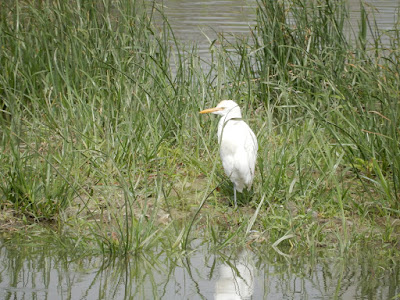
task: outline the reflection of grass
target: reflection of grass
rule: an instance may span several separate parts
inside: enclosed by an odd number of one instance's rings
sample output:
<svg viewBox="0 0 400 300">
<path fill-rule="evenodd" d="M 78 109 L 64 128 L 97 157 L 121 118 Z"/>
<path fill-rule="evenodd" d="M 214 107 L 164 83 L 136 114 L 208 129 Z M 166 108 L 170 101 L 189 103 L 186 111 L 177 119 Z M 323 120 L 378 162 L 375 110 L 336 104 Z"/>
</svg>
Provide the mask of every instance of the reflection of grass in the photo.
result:
<svg viewBox="0 0 400 300">
<path fill-rule="evenodd" d="M 237 283 L 235 292 L 241 287 L 237 284 L 241 279 L 248 283 L 257 282 L 254 295 L 260 295 L 262 290 L 264 297 L 273 298 L 280 294 L 298 296 L 297 282 L 303 286 L 302 295 L 313 297 L 329 297 L 335 293 L 351 295 L 355 298 L 365 298 L 383 291 L 392 295 L 396 293 L 397 282 L 393 279 L 399 270 L 398 266 L 384 256 L 385 250 L 381 248 L 364 247 L 362 251 L 336 258 L 330 251 L 319 250 L 305 255 L 295 255 L 290 258 L 281 255 L 268 244 L 253 244 L 253 249 L 231 244 L 220 251 L 213 249 L 208 242 L 195 241 L 191 246 L 196 249 L 196 253 L 184 257 L 170 254 L 157 247 L 152 248 L 148 251 L 125 257 L 106 257 L 99 255 L 88 256 L 88 252 L 81 252 L 79 248 L 65 252 L 65 247 L 59 247 L 67 240 L 59 240 L 57 236 L 42 233 L 40 241 L 29 243 L 25 234 L 15 235 L 11 241 L 3 240 L 0 246 L 0 257 L 3 293 L 14 295 L 20 292 L 22 283 L 26 294 L 38 295 L 38 290 L 45 290 L 53 294 L 70 293 L 77 298 L 116 299 L 123 299 L 127 298 L 140 299 L 184 298 L 189 294 L 198 298 L 209 298 L 210 292 L 227 283 Z M 282 252 L 288 251 L 288 247 L 281 247 Z M 21 282 L 22 275 L 29 279 Z M 230 280 L 225 280 L 230 275 Z"/>
<path fill-rule="evenodd" d="M 212 60 L 204 72 L 195 51 L 189 51 L 175 40 L 166 19 L 163 28 L 154 28 L 149 14 L 129 1 L 98 5 L 86 4 L 80 7 L 72 2 L 57 1 L 39 5 L 24 2 L 1 4 L 0 34 L 1 53 L 0 96 L 1 164 L 0 197 L 4 227 L 17 219 L 26 224 L 47 220 L 57 224 L 57 230 L 69 233 L 76 241 L 115 254 L 139 252 L 160 243 L 167 248 L 184 250 L 199 233 L 220 247 L 232 243 L 244 243 L 246 231 L 258 240 L 277 241 L 296 250 L 313 249 L 317 246 L 333 247 L 345 252 L 353 244 L 378 239 L 382 243 L 397 244 L 398 233 L 400 157 L 398 143 L 399 86 L 398 59 L 399 31 L 390 31 L 389 44 L 383 45 L 378 38 L 369 45 L 365 39 L 366 13 L 361 14 L 362 30 L 353 42 L 343 35 L 347 15 L 342 6 L 332 0 L 315 6 L 295 0 L 286 3 L 266 0 L 259 3 L 257 28 L 251 41 L 241 40 L 230 44 L 223 39 L 211 45 Z M 232 186 L 222 173 L 217 150 L 216 131 L 217 117 L 198 116 L 199 109 L 227 98 L 239 100 L 249 123 L 257 134 L 260 146 L 257 172 L 252 191 L 240 196 L 241 208 L 236 212 L 231 206 Z M 175 53 L 170 52 L 171 40 L 179 51 Z M 198 214 L 199 203 L 204 204 Z"/>
</svg>

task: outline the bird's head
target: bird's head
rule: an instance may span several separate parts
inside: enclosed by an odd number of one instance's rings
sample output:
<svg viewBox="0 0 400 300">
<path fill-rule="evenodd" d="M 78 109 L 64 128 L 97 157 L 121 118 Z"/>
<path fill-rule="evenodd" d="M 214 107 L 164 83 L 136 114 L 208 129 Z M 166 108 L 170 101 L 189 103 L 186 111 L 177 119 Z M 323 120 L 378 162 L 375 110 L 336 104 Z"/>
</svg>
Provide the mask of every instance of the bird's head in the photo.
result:
<svg viewBox="0 0 400 300">
<path fill-rule="evenodd" d="M 236 102 L 232 100 L 222 100 L 216 107 L 207 109 L 200 111 L 201 114 L 207 113 L 211 113 L 219 115 L 228 117 L 228 119 L 237 118 L 241 118 L 241 112 L 240 108 Z"/>
</svg>

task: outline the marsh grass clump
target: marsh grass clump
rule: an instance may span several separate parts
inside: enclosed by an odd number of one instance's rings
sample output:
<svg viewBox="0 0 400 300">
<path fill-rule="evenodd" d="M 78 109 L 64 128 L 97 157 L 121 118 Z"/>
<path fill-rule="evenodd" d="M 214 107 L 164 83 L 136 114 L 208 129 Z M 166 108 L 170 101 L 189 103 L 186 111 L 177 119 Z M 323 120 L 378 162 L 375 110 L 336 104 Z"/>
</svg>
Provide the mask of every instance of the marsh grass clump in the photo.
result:
<svg viewBox="0 0 400 300">
<path fill-rule="evenodd" d="M 372 36 L 366 41 L 366 25 L 373 21 L 368 18 L 365 9 L 361 6 L 360 28 L 351 30 L 347 14 L 345 3 L 328 1 L 320 2 L 285 1 L 281 2 L 263 1 L 258 11 L 259 21 L 258 29 L 260 34 L 257 40 L 257 71 L 260 76 L 260 95 L 269 106 L 273 106 L 275 116 L 282 122 L 288 122 L 289 126 L 294 122 L 315 122 L 315 129 L 323 130 L 329 144 L 329 149 L 321 149 L 324 155 L 329 151 L 340 157 L 343 152 L 343 162 L 337 166 L 352 168 L 352 172 L 363 185 L 373 183 L 385 201 L 379 203 L 389 209 L 399 210 L 399 199 L 398 189 L 399 185 L 398 136 L 398 114 L 399 110 L 398 93 L 399 84 L 397 60 L 399 54 L 397 50 L 390 47 L 399 43 L 397 34 L 383 32 L 380 36 Z"/>
<path fill-rule="evenodd" d="M 288 223 L 279 234 L 284 235 L 288 231 L 307 236 L 308 240 L 321 239 L 328 242 L 327 233 L 340 228 L 331 238 L 343 245 L 352 233 L 358 230 L 372 231 L 370 225 L 382 218 L 393 221 L 399 216 L 399 160 L 398 127 L 399 101 L 398 48 L 392 48 L 398 44 L 398 27 L 389 32 L 379 31 L 374 27 L 373 14 L 368 15 L 362 4 L 358 28 L 351 28 L 345 3 L 340 1 L 259 1 L 258 20 L 254 42 L 252 75 L 257 78 L 256 96 L 272 116 L 272 124 L 265 122 L 272 129 L 268 136 L 271 146 L 261 155 L 262 190 L 279 202 L 286 211 L 277 214 Z M 395 241 L 399 231 L 395 229 L 389 241 Z"/>
<path fill-rule="evenodd" d="M 99 3 L 86 3 L 66 1 L 54 1 L 50 3 L 39 3 L 26 1 L 10 2 L 1 3 L 1 50 L 0 61 L 3 69 L 0 76 L 1 136 L 1 173 L 5 175 L 0 182 L 0 193 L 2 209 L 11 206 L 16 214 L 27 215 L 38 222 L 43 219 L 58 220 L 67 208 L 77 207 L 75 217 L 87 217 L 96 223 L 95 228 L 102 228 L 99 216 L 104 208 L 112 209 L 111 215 L 118 218 L 114 223 L 121 238 L 129 243 L 136 227 L 140 232 L 151 232 L 152 218 L 144 221 L 136 219 L 139 210 L 143 216 L 147 214 L 144 203 L 149 199 L 160 199 L 163 193 L 169 193 L 168 177 L 162 181 L 159 175 L 166 168 L 176 168 L 179 149 L 174 152 L 180 142 L 181 132 L 187 113 L 193 111 L 193 104 L 187 104 L 187 91 L 174 81 L 170 65 L 169 29 L 166 22 L 164 33 L 154 28 L 144 6 L 138 3 L 129 1 L 106 1 Z M 106 192 L 102 196 L 97 191 L 102 189 Z M 141 229 L 149 223 L 148 231 Z M 115 191 L 113 195 L 106 191 Z"/>
<path fill-rule="evenodd" d="M 349 28 L 347 7 L 340 1 L 258 1 L 257 25 L 248 38 L 229 40 L 222 36 L 210 45 L 211 61 L 203 62 L 196 53 L 196 48 L 181 44 L 176 38 L 161 8 L 154 3 L 149 6 L 141 2 L 120 0 L 95 3 L 64 1 L 38 2 L 26 1 L 0 3 L 0 110 L 0 173 L 0 208 L 29 223 L 50 220 L 58 232 L 71 237 L 71 244 L 92 247 L 113 255 L 132 254 L 161 245 L 166 249 L 183 253 L 189 251 L 192 240 L 200 237 L 220 249 L 230 244 L 244 244 L 259 241 L 294 251 L 307 251 L 322 247 L 346 250 L 357 242 L 376 240 L 397 246 L 398 231 L 400 154 L 398 145 L 399 29 L 370 36 L 368 32 L 375 32 L 372 16 L 361 6 L 360 28 Z M 243 110 L 243 115 L 255 132 L 260 146 L 253 190 L 241 199 L 242 206 L 236 212 L 230 207 L 231 187 L 222 172 L 216 136 L 217 118 L 200 118 L 197 112 L 224 99 L 236 99 Z"/>
</svg>

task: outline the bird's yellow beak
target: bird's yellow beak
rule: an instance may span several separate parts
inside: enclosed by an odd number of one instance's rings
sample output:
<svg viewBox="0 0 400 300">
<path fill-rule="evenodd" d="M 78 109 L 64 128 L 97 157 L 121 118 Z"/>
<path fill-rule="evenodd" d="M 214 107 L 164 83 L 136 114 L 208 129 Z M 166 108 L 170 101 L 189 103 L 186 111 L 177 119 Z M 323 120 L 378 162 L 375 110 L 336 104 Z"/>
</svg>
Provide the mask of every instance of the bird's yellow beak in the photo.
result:
<svg viewBox="0 0 400 300">
<path fill-rule="evenodd" d="M 211 108 L 203 110 L 199 112 L 200 114 L 211 113 L 216 111 L 220 111 L 224 109 L 225 108 L 219 107 L 214 107 L 216 108 Z"/>
</svg>

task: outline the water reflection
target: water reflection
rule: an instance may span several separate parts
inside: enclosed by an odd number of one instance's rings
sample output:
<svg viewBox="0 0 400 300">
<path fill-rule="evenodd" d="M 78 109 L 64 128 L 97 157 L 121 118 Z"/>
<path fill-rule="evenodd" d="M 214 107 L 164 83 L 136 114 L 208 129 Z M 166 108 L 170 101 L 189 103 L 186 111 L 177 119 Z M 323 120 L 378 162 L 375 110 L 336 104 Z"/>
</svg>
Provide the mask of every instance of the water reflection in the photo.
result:
<svg viewBox="0 0 400 300">
<path fill-rule="evenodd" d="M 254 292 L 254 283 L 255 269 L 252 258 L 253 254 L 252 252 L 246 249 L 246 250 L 241 251 L 237 259 L 233 259 L 232 261 L 228 260 L 222 263 L 219 268 L 219 276 L 215 286 L 215 300 L 226 300 L 230 299 L 234 300 L 245 299 L 251 299 Z"/>
<path fill-rule="evenodd" d="M 108 261 L 98 257 L 78 257 L 46 248 L 2 244 L 0 250 L 0 299 L 162 299 L 339 299 L 390 299 L 400 293 L 400 266 L 390 259 L 379 260 L 373 251 L 367 250 L 356 257 L 348 258 L 340 258 L 327 251 L 322 251 L 318 257 L 306 257 L 289 258 L 281 256 L 266 246 L 261 247 L 255 251 L 247 249 L 234 250 L 230 253 L 212 253 L 208 243 L 195 245 L 199 249 L 190 256 L 168 255 L 160 249 L 155 249 L 150 252 L 125 259 Z"/>
</svg>

